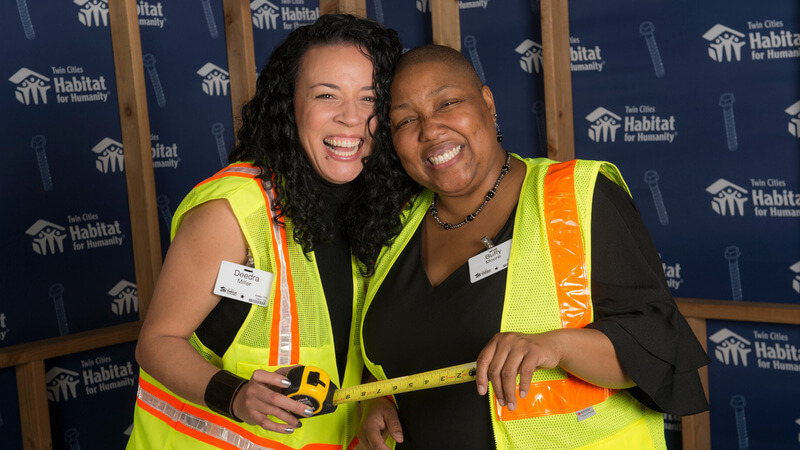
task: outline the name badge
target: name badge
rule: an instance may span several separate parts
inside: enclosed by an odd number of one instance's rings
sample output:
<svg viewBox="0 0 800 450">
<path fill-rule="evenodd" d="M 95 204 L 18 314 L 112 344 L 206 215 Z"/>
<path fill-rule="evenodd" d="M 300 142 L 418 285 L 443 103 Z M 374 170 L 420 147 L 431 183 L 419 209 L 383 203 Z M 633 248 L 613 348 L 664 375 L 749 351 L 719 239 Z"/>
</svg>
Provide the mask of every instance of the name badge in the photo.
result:
<svg viewBox="0 0 800 450">
<path fill-rule="evenodd" d="M 261 306 L 266 306 L 268 301 L 274 276 L 272 273 L 226 261 L 222 261 L 217 278 L 213 293 L 225 297 Z"/>
<path fill-rule="evenodd" d="M 510 239 L 502 243 L 484 251 L 477 255 L 469 259 L 470 282 L 474 283 L 482 279 L 507 268 L 509 260 L 511 244 L 512 240 Z"/>
</svg>

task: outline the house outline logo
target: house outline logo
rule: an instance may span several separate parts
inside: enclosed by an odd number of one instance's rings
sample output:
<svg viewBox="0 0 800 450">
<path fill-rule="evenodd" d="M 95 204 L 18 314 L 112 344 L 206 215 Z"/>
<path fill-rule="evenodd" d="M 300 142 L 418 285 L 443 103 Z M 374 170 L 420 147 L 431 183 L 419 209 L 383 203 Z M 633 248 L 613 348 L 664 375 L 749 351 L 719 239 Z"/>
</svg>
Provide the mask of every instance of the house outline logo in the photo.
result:
<svg viewBox="0 0 800 450">
<path fill-rule="evenodd" d="M 588 135 L 591 140 L 595 142 L 609 142 L 615 142 L 615 140 L 618 129 L 622 127 L 622 117 L 603 107 L 598 107 L 584 118 L 591 123 L 588 130 Z"/>
<path fill-rule="evenodd" d="M 800 100 L 799 100 L 784 111 L 792 117 L 788 124 L 788 130 L 790 134 L 800 139 Z"/>
<path fill-rule="evenodd" d="M 716 359 L 726 365 L 730 365 L 747 367 L 748 363 L 748 354 L 753 350 L 750 348 L 751 342 L 726 328 L 724 328 L 709 336 L 709 339 L 716 344 L 714 351 L 714 355 Z"/>
<path fill-rule="evenodd" d="M 250 4 L 251 13 L 253 22 L 253 26 L 260 30 L 278 30 L 277 19 L 279 16 L 279 7 L 267 0 L 253 0 Z"/>
<path fill-rule="evenodd" d="M 95 162 L 96 169 L 102 173 L 117 172 L 124 172 L 124 160 L 123 147 L 121 143 L 113 139 L 106 137 L 93 147 L 92 151 L 97 154 L 97 159 Z"/>
<path fill-rule="evenodd" d="M 138 312 L 138 290 L 137 285 L 128 281 L 123 279 L 118 282 L 108 293 L 113 299 L 111 309 L 114 314 L 120 316 L 126 314 L 134 313 Z"/>
<path fill-rule="evenodd" d="M 793 290 L 799 294 L 800 294 L 800 261 L 799 261 L 788 268 L 795 274 L 792 283 Z"/>
<path fill-rule="evenodd" d="M 228 94 L 229 76 L 229 72 L 212 63 L 207 63 L 198 70 L 197 74 L 203 78 L 202 88 L 205 93 L 210 96 L 224 96 Z"/>
<path fill-rule="evenodd" d="M 23 67 L 12 75 L 8 80 L 16 85 L 15 98 L 21 103 L 25 105 L 30 105 L 32 101 L 37 106 L 40 102 L 47 105 L 47 92 L 52 86 L 45 84 L 50 82 L 50 78 L 33 71 L 27 68 Z"/>
<path fill-rule="evenodd" d="M 48 400 L 57 403 L 72 399 L 77 398 L 77 391 L 76 386 L 80 381 L 79 374 L 73 371 L 54 366 L 46 373 L 46 384 Z"/>
<path fill-rule="evenodd" d="M 515 52 L 521 55 L 519 63 L 522 70 L 528 73 L 539 73 L 543 64 L 542 55 L 542 47 L 540 44 L 528 39 L 526 39 L 515 48 Z"/>
<path fill-rule="evenodd" d="M 75 0 L 72 2 L 80 7 L 78 18 L 80 23 L 87 27 L 100 26 L 108 26 L 108 0 Z"/>
<path fill-rule="evenodd" d="M 746 43 L 744 39 L 746 34 L 720 24 L 716 24 L 701 36 L 709 42 L 708 47 L 708 54 L 711 59 L 717 62 L 726 62 L 741 61 L 741 49 Z"/>
<path fill-rule="evenodd" d="M 734 216 L 739 215 L 744 217 L 744 204 L 749 200 L 746 196 L 749 191 L 724 179 L 720 178 L 706 188 L 706 191 L 713 196 L 711 204 L 713 209 L 718 215 L 727 216 L 727 215 Z"/>
<path fill-rule="evenodd" d="M 35 253 L 42 255 L 55 254 L 56 252 L 60 253 L 64 253 L 64 246 L 63 242 L 66 237 L 65 228 L 59 225 L 40 219 L 26 230 L 26 234 L 33 237 L 32 247 Z"/>
</svg>

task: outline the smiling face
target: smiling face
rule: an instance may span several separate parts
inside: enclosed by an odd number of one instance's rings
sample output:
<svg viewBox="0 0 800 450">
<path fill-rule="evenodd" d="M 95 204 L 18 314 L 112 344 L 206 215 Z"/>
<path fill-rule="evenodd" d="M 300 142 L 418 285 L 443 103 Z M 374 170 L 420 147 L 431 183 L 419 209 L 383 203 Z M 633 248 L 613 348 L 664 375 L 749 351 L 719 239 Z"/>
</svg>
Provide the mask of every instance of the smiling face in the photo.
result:
<svg viewBox="0 0 800 450">
<path fill-rule="evenodd" d="M 374 131 L 376 119 L 369 119 L 374 112 L 375 94 L 373 83 L 373 64 L 354 44 L 338 44 L 311 47 L 302 57 L 295 86 L 294 111 L 299 140 L 313 168 L 324 180 L 338 184 L 349 182 L 356 178 L 363 168 L 362 159 L 372 153 L 373 143 L 368 131 Z"/>
<path fill-rule="evenodd" d="M 391 89 L 392 106 L 390 112 L 393 143 L 404 168 L 413 179 L 422 185 L 437 192 L 441 196 L 457 196 L 468 195 L 478 190 L 486 191 L 494 181 L 494 175 L 488 176 L 491 171 L 500 166 L 505 155 L 497 142 L 493 119 L 494 105 L 492 94 L 488 87 L 482 86 L 464 70 L 442 61 L 430 60 L 401 67 L 396 74 Z"/>
</svg>

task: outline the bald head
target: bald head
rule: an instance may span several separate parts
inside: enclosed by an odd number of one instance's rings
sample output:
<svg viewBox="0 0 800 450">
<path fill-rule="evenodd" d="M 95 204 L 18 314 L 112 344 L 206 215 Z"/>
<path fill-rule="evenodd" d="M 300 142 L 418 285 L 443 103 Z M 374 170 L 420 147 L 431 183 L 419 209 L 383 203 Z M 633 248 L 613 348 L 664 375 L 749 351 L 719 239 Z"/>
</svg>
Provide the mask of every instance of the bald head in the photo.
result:
<svg viewBox="0 0 800 450">
<path fill-rule="evenodd" d="M 396 75 L 422 64 L 432 63 L 432 62 L 441 64 L 445 69 L 465 78 L 474 84 L 479 90 L 483 85 L 473 66 L 462 53 L 450 47 L 430 44 L 417 47 L 403 54 L 398 61 L 395 70 Z"/>
</svg>

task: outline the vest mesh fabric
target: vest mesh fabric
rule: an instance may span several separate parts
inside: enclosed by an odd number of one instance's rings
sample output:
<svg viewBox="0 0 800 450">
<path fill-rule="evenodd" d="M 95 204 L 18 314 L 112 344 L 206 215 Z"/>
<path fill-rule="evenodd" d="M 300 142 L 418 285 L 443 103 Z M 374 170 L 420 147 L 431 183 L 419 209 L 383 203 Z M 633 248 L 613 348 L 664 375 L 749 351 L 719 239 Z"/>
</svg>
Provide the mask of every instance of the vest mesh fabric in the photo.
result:
<svg viewBox="0 0 800 450">
<path fill-rule="evenodd" d="M 555 162 L 544 158 L 524 160 L 527 172 L 517 211 L 506 290 L 506 296 L 501 331 L 537 333 L 561 328 L 553 268 L 549 254 L 549 245 L 546 227 L 542 220 L 544 209 L 543 189 L 548 167 Z M 493 390 L 489 400 L 497 449 L 535 448 L 539 449 L 590 448 L 603 448 L 603 441 L 617 442 L 615 434 L 625 432 L 627 427 L 637 427 L 635 434 L 641 435 L 643 426 L 650 437 L 643 446 L 639 445 L 633 448 L 665 448 L 663 433 L 663 415 L 643 406 L 625 391 L 618 392 L 604 401 L 593 406 L 596 415 L 578 423 L 576 413 L 562 414 L 501 422 L 497 420 Z M 591 207 L 594 184 L 598 172 L 608 173 L 610 179 L 627 188 L 615 167 L 607 163 L 591 161 L 578 161 L 574 172 L 575 198 L 579 210 L 587 276 L 590 276 L 591 234 Z M 405 219 L 406 225 L 394 243 L 379 256 L 375 277 L 371 283 L 366 302 L 367 309 L 377 288 L 425 215 L 432 195 L 427 189 L 418 198 Z M 562 368 L 535 371 L 532 382 L 567 378 L 567 374 Z M 382 369 L 368 360 L 364 354 L 365 364 L 379 378 L 386 379 Z"/>
<path fill-rule="evenodd" d="M 184 216 L 189 210 L 205 202 L 217 199 L 227 199 L 239 223 L 246 240 L 253 253 L 256 268 L 273 273 L 280 271 L 280 264 L 276 262 L 271 237 L 271 221 L 265 206 L 265 198 L 260 186 L 261 181 L 241 174 L 222 177 L 218 174 L 199 185 L 188 194 L 175 213 L 172 230 L 172 238 L 180 226 Z M 320 367 L 339 383 L 327 308 L 315 262 L 306 258 L 299 246 L 292 241 L 291 222 L 287 220 L 286 234 L 287 264 L 292 276 L 298 321 L 299 363 Z M 278 281 L 273 284 L 269 303 L 267 307 L 252 306 L 234 341 L 224 355 L 216 355 L 193 335 L 190 342 L 207 361 L 248 379 L 255 369 L 275 370 L 269 363 L 273 307 Z M 232 425 L 276 442 L 277 448 L 300 448 L 316 442 L 328 442 L 321 446 L 346 444 L 345 436 L 354 437 L 357 422 L 349 417 L 356 413 L 355 404 L 339 405 L 336 412 L 305 421 L 306 426 L 289 435 L 266 432 L 259 427 L 245 424 Z M 173 429 L 153 416 L 142 412 L 137 405 L 136 415 L 138 423 L 133 432 L 140 443 L 150 438 L 167 448 L 201 448 L 203 444 Z M 360 350 L 351 343 L 344 385 L 358 384 L 361 372 Z M 364 295 L 362 279 L 358 276 L 354 281 L 355 302 L 361 304 Z M 183 400 L 158 385 L 178 401 Z M 142 375 L 153 383 L 159 384 L 147 375 Z"/>
</svg>

